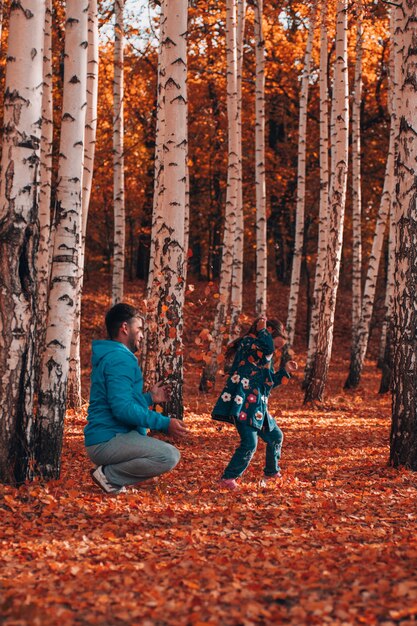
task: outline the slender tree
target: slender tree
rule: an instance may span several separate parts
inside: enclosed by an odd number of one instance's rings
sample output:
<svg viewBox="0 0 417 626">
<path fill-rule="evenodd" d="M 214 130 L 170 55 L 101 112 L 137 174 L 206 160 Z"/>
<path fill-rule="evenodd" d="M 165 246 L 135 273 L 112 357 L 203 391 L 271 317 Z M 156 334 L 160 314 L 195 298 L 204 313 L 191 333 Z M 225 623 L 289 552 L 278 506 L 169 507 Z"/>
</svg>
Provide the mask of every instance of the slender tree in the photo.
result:
<svg viewBox="0 0 417 626">
<path fill-rule="evenodd" d="M 7 53 L 0 187 L 0 375 L 0 481 L 9 483 L 22 482 L 27 477 L 29 470 L 29 452 L 31 447 L 34 382 L 34 338 L 36 334 L 36 284 L 35 253 L 38 242 L 38 195 L 37 191 L 41 133 L 43 56 L 45 17 L 45 4 L 37 0 L 26 0 L 11 5 Z"/>
<path fill-rule="evenodd" d="M 42 119 L 40 153 L 39 213 L 39 243 L 36 255 L 36 261 L 38 292 L 37 308 L 38 322 L 37 360 L 39 361 L 44 348 L 47 318 L 47 303 L 51 263 L 51 193 L 52 171 L 53 135 L 53 103 L 52 80 L 52 0 L 46 0 L 44 39 L 43 72 Z M 40 371 L 38 366 L 35 371 Z"/>
<path fill-rule="evenodd" d="M 243 197 L 242 180 L 242 80 L 243 58 L 243 48 L 246 12 L 246 0 L 237 0 L 236 27 L 236 54 L 237 70 L 236 74 L 237 104 L 237 148 L 238 152 L 237 159 L 237 184 L 236 217 L 233 262 L 232 271 L 231 296 L 230 337 L 235 339 L 239 334 L 240 323 L 239 320 L 242 309 L 243 285 L 244 229 Z"/>
<path fill-rule="evenodd" d="M 113 194 L 114 208 L 114 242 L 113 265 L 112 300 L 113 304 L 120 302 L 123 298 L 125 254 L 125 210 L 124 187 L 124 87 L 124 20 L 123 16 L 124 0 L 115 0 L 114 55 L 114 74 L 113 95 L 114 99 L 113 124 L 113 150 L 114 184 Z"/>
<path fill-rule="evenodd" d="M 76 409 L 80 408 L 82 404 L 81 385 L 80 336 L 81 318 L 81 298 L 83 286 L 84 274 L 85 244 L 89 206 L 90 201 L 93 177 L 97 122 L 98 74 L 99 65 L 97 0 L 89 0 L 88 25 L 87 85 L 87 103 L 85 133 L 84 146 L 85 146 L 84 155 L 82 189 L 82 247 L 80 257 L 80 277 L 78 287 L 77 301 L 71 347 L 67 402 L 68 407 Z"/>
<path fill-rule="evenodd" d="M 257 315 L 265 314 L 267 306 L 267 235 L 266 202 L 265 150 L 265 44 L 263 34 L 263 0 L 255 0 L 254 7 L 254 20 L 256 65 L 255 72 L 256 76 L 255 83 L 255 172 L 256 198 L 256 295 L 255 310 Z"/>
<path fill-rule="evenodd" d="M 328 71 L 328 55 L 327 0 L 322 0 L 320 22 L 320 65 L 319 80 L 320 102 L 320 196 L 317 255 L 313 296 L 313 302 L 310 326 L 308 348 L 303 386 L 306 387 L 310 379 L 312 362 L 315 352 L 317 331 L 319 322 L 320 312 L 318 305 L 326 259 L 329 211 L 329 100 L 327 75 Z"/>
<path fill-rule="evenodd" d="M 182 332 L 183 328 L 183 309 L 185 285 L 185 269 L 186 257 L 184 247 L 187 180 L 187 71 L 187 0 L 179 0 L 175 3 L 169 2 L 164 6 L 166 18 L 163 41 L 165 66 L 165 121 L 163 133 L 164 169 L 164 186 L 161 210 L 162 218 L 155 249 L 153 279 L 150 291 L 150 300 L 155 303 L 156 316 L 152 322 L 160 325 L 157 339 L 156 364 L 158 379 L 168 380 L 172 389 L 171 399 L 165 408 L 166 412 L 181 419 L 183 415 L 182 386 L 183 376 Z"/>
<path fill-rule="evenodd" d="M 393 96 L 395 89 L 395 79 L 390 80 L 389 108 L 391 116 L 390 136 L 383 190 L 377 218 L 362 299 L 361 314 L 357 324 L 352 345 L 349 374 L 345 383 L 345 388 L 356 388 L 359 384 L 366 354 L 369 338 L 370 328 L 375 297 L 378 274 L 384 239 L 384 234 L 392 200 L 394 188 L 394 159 L 395 141 L 397 134 L 397 117 L 394 111 Z"/>
<path fill-rule="evenodd" d="M 162 243 L 160 236 L 163 220 L 163 214 L 162 210 L 164 193 L 164 148 L 165 126 L 165 94 L 166 72 L 166 53 L 167 49 L 166 32 L 166 21 L 167 17 L 166 0 L 162 0 L 160 8 L 158 66 L 156 126 L 155 149 L 154 182 L 150 259 L 146 294 L 147 312 L 146 335 L 142 357 L 146 383 L 150 387 L 155 383 L 157 370 L 157 356 L 158 322 L 157 316 L 158 296 L 157 289 L 162 275 L 160 263 L 162 259 L 162 254 L 159 248 Z"/>
<path fill-rule="evenodd" d="M 361 315 L 362 285 L 362 237 L 361 229 L 362 207 L 361 174 L 361 114 L 362 92 L 363 23 L 363 11 L 362 0 L 358 1 L 356 7 L 356 43 L 355 50 L 356 54 L 354 84 L 354 93 L 352 105 L 352 232 L 352 351 L 356 345 L 359 322 Z"/>
<path fill-rule="evenodd" d="M 388 254 L 388 262 L 385 301 L 385 314 L 381 332 L 380 349 L 378 363 L 382 371 L 379 393 L 387 393 L 391 387 L 392 361 L 392 341 L 391 324 L 393 307 L 394 289 L 395 256 L 396 212 L 397 214 L 395 187 L 395 174 L 394 170 L 396 158 L 395 154 L 399 152 L 396 140 L 398 136 L 398 114 L 401 102 L 401 92 L 398 87 L 402 69 L 402 57 L 400 40 L 395 36 L 396 26 L 396 21 L 400 21 L 401 14 L 391 9 L 390 14 L 390 33 L 391 41 L 389 71 L 389 106 L 391 122 L 390 133 L 390 140 L 394 145 L 394 157 L 391 161 L 391 171 L 387 172 L 392 181 L 392 188 L 389 219 Z"/>
<path fill-rule="evenodd" d="M 237 86 L 237 48 L 236 44 L 237 14 L 237 0 L 226 0 L 226 35 L 227 89 L 228 143 L 228 159 L 227 182 L 226 204 L 219 289 L 219 295 L 210 347 L 210 361 L 204 366 L 199 390 L 206 391 L 213 386 L 218 367 L 230 304 L 230 295 L 232 275 L 236 221 L 239 170 L 238 159 L 238 134 L 237 125 L 238 109 Z"/>
<path fill-rule="evenodd" d="M 334 319 L 342 247 L 347 175 L 349 110 L 348 101 L 347 29 L 347 0 L 338 0 L 337 5 L 336 42 L 331 124 L 331 173 L 329 199 L 329 231 L 327 241 L 327 250 L 322 280 L 316 305 L 319 309 L 317 334 L 315 340 L 315 352 L 312 359 L 310 379 L 306 388 L 305 401 L 322 400 L 327 379 L 332 347 Z"/>
<path fill-rule="evenodd" d="M 35 443 L 36 471 L 46 478 L 58 478 L 60 471 L 63 431 L 66 406 L 70 352 L 75 318 L 79 280 L 82 231 L 82 188 L 86 107 L 86 89 L 88 25 L 88 1 L 67 0 L 66 7 L 64 82 L 57 194 L 56 226 L 48 307 L 48 322 L 46 336 L 46 347 L 42 360 L 42 375 L 38 411 L 35 424 Z"/>
<path fill-rule="evenodd" d="M 417 301 L 415 296 L 417 279 L 417 232 L 416 209 L 417 187 L 416 167 L 417 159 L 417 49 L 415 43 L 417 39 L 417 2 L 400 1 L 395 11 L 400 13 L 394 38 L 400 38 L 402 45 L 402 70 L 399 85 L 401 92 L 401 98 L 399 102 L 399 132 L 398 136 L 396 228 L 395 280 L 393 323 L 393 389 L 392 422 L 390 449 L 390 463 L 395 466 L 404 466 L 417 471 L 417 401 L 416 390 L 417 368 Z"/>
<path fill-rule="evenodd" d="M 306 173 L 306 152 L 308 91 L 310 78 L 311 59 L 315 28 L 316 8 L 316 3 L 314 3 L 310 20 L 303 69 L 301 79 L 299 113 L 298 159 L 297 178 L 297 193 L 294 249 L 292 266 L 291 283 L 288 308 L 287 323 L 288 347 L 292 346 L 294 340 L 300 282 L 301 266 L 304 244 Z"/>
</svg>

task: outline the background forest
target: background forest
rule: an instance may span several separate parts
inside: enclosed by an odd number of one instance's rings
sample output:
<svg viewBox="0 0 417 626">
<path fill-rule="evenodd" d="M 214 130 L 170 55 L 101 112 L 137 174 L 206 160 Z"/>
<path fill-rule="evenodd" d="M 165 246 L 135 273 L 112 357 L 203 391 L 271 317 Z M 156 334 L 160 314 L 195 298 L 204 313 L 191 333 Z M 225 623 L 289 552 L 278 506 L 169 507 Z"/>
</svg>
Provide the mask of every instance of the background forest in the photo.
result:
<svg viewBox="0 0 417 626">
<path fill-rule="evenodd" d="M 8 626 L 57 624 L 231 626 L 306 624 L 408 626 L 417 620 L 415 521 L 416 419 L 415 176 L 417 124 L 417 2 L 250 0 L 200 1 L 24 0 L 1 3 L 0 107 L 3 128 L 0 200 L 0 616 Z M 88 404 L 91 340 L 104 337 L 103 316 L 110 304 L 122 300 L 140 307 L 147 315 L 147 335 L 141 359 L 148 387 L 159 377 L 173 385 L 173 399 L 158 410 L 185 420 L 190 436 L 178 444 L 183 459 L 171 476 L 112 499 L 97 493 L 90 480 L 82 436 Z M 236 493 L 227 493 L 217 484 L 221 469 L 236 443 L 233 430 L 209 419 L 218 390 L 222 387 L 225 345 L 263 312 L 286 323 L 289 339 L 282 360 L 297 359 L 300 370 L 269 404 L 284 432 L 283 477 L 278 488 L 262 483 L 260 450 Z M 28 140 L 25 112 L 38 106 Z"/>
</svg>

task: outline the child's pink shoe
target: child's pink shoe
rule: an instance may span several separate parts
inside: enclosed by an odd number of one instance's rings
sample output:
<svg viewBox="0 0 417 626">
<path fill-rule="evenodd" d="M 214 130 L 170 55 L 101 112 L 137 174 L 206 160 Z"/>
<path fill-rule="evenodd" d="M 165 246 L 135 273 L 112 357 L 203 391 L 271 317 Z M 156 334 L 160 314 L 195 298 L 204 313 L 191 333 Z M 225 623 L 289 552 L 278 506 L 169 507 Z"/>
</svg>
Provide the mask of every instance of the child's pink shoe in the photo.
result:
<svg viewBox="0 0 417 626">
<path fill-rule="evenodd" d="M 265 476 L 265 474 L 261 480 L 261 486 L 266 486 L 267 484 L 272 485 L 279 484 L 281 481 L 282 477 L 282 473 L 279 471 L 278 473 L 272 476 Z"/>
<path fill-rule="evenodd" d="M 224 487 L 231 490 L 235 490 L 240 488 L 239 484 L 237 483 L 236 479 L 232 478 L 224 479 L 223 477 L 219 482 L 221 487 Z"/>
</svg>

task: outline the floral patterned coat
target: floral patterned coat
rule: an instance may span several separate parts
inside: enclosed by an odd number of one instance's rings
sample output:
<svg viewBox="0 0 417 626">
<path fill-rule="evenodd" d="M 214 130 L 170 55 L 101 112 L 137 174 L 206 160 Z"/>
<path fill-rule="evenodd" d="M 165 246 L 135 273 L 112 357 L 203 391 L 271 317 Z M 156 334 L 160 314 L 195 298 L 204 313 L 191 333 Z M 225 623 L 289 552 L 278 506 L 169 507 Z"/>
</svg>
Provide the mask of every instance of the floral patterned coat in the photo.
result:
<svg viewBox="0 0 417 626">
<path fill-rule="evenodd" d="M 291 378 L 283 367 L 274 373 L 273 360 L 274 346 L 272 337 L 268 330 L 262 329 L 255 335 L 249 335 L 242 338 L 238 347 L 227 382 L 214 407 L 212 414 L 213 419 L 230 423 L 245 422 L 249 425 L 260 430 L 263 426 L 266 417 L 269 429 L 273 427 L 275 423 L 268 411 L 268 399 L 271 389 L 281 384 L 283 378 Z"/>
</svg>

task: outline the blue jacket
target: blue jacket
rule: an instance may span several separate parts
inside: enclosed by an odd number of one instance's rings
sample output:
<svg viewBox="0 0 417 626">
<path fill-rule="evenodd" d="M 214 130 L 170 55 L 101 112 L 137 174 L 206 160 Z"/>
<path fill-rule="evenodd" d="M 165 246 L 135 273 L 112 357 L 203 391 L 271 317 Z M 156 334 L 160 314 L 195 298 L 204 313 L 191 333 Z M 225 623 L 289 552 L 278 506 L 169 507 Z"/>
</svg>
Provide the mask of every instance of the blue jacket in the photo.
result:
<svg viewBox="0 0 417 626">
<path fill-rule="evenodd" d="M 166 431 L 170 422 L 170 418 L 148 408 L 152 403 L 151 393 L 143 393 L 143 379 L 142 372 L 133 353 L 120 342 L 109 340 L 97 340 L 92 343 L 92 364 L 90 401 L 87 418 L 88 422 L 84 430 L 86 447 L 108 441 L 120 433 L 126 433 L 132 430 L 136 430 L 141 434 L 146 435 L 147 429 Z"/>
</svg>

